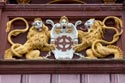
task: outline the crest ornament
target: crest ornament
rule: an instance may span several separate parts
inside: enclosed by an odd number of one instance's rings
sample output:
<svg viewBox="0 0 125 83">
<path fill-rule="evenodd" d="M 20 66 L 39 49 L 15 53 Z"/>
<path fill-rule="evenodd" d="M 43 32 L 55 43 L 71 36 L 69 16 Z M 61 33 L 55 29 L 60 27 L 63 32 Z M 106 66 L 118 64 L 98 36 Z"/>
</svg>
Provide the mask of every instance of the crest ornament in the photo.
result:
<svg viewBox="0 0 125 83">
<path fill-rule="evenodd" d="M 49 56 L 51 56 L 53 52 L 55 59 L 69 59 L 67 60 L 74 59 L 75 54 L 76 55 L 78 56 L 81 57 L 76 59 L 93 59 L 104 58 L 110 55 L 114 55 L 113 58 L 116 59 L 122 59 L 123 57 L 123 53 L 120 47 L 113 44 L 118 41 L 123 32 L 122 26 L 123 27 L 122 21 L 120 18 L 113 16 L 109 16 L 105 17 L 103 21 L 97 20 L 95 18 L 91 18 L 84 23 L 84 28 L 88 29 L 86 30 L 88 31 L 78 30 L 77 31 L 78 24 L 79 26 L 82 22 L 79 20 L 74 23 L 74 24 L 69 21 L 68 17 L 64 16 L 62 16 L 59 21 L 60 22 L 55 23 L 50 19 L 46 20 L 47 25 L 48 24 L 51 24 L 52 26 L 51 30 L 49 30 L 47 26 L 44 23 L 41 18 L 35 18 L 33 24 L 32 22 L 32 26 L 29 29 L 29 25 L 26 19 L 19 17 L 13 19 L 7 22 L 7 25 L 6 32 L 10 32 L 8 34 L 8 41 L 11 45 L 11 47 L 5 51 L 4 59 L 16 59 L 15 56 L 19 58 L 25 57 L 27 59 L 49 59 Z M 13 42 L 11 37 L 14 36 L 18 36 L 19 34 L 26 33 L 24 32 L 28 32 L 26 42 L 23 44 Z M 22 29 L 15 29 L 10 31 L 11 26 L 14 21 L 18 21 L 16 20 L 20 20 L 24 22 L 26 26 L 26 28 Z M 106 34 L 105 30 L 110 30 L 114 31 L 114 34 L 110 36 L 112 36 L 112 40 L 110 41 L 105 40 L 104 38 L 104 34 Z M 115 26 L 110 26 L 106 25 L 106 21 L 110 19 L 113 19 L 115 24 Z M 47 52 L 49 53 L 45 56 L 42 56 L 41 53 L 42 51 Z M 81 51 L 85 51 L 84 55 L 82 55 Z"/>
</svg>

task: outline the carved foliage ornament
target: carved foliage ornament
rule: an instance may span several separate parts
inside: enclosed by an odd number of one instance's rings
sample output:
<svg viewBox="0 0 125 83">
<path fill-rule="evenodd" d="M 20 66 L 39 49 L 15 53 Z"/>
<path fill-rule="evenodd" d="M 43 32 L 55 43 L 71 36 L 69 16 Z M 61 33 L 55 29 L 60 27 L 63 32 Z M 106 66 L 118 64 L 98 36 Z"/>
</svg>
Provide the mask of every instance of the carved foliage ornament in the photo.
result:
<svg viewBox="0 0 125 83">
<path fill-rule="evenodd" d="M 79 58 L 77 59 L 91 59 L 104 58 L 110 55 L 114 55 L 114 59 L 122 59 L 123 57 L 123 53 L 121 49 L 117 46 L 111 44 L 113 44 L 118 41 L 120 36 L 123 32 L 122 27 L 122 22 L 120 18 L 113 16 L 109 16 L 105 18 L 104 19 L 103 21 L 97 20 L 93 18 L 92 18 L 88 20 L 84 23 L 84 28 L 88 29 L 86 30 L 88 31 L 78 30 L 77 31 L 78 25 L 79 25 L 83 22 L 79 20 L 74 23 L 76 24 L 71 23 L 66 16 L 62 16 L 59 21 L 58 23 L 54 23 L 54 21 L 50 19 L 46 20 L 47 25 L 48 24 L 51 24 L 52 27 L 50 31 L 48 28 L 43 22 L 41 18 L 35 18 L 33 24 L 32 22 L 32 26 L 29 29 L 29 25 L 28 22 L 24 18 L 20 17 L 15 18 L 7 22 L 7 26 L 6 31 L 9 32 L 8 35 L 8 41 L 11 45 L 11 47 L 9 49 L 5 50 L 4 59 L 15 59 L 14 56 L 21 58 L 24 57 L 27 59 L 48 59 L 51 57 L 50 56 L 54 55 L 55 59 L 73 59 L 74 56 L 78 56 Z M 11 38 L 13 36 L 17 36 L 20 34 L 24 33 L 28 31 L 27 40 L 24 44 L 16 43 L 14 43 Z M 21 20 L 26 24 L 26 28 L 24 29 L 15 29 L 10 31 L 11 26 L 14 21 L 18 21 L 16 20 Z M 115 32 L 111 41 L 107 41 L 103 39 L 105 30 L 112 30 Z M 104 23 L 109 19 L 114 19 L 116 26 L 114 27 L 108 26 Z M 42 53 L 40 52 L 45 51 L 49 53 L 45 56 L 41 55 Z M 84 55 L 80 52 L 85 51 L 85 55 Z M 49 42 L 50 39 L 50 44 Z"/>
</svg>

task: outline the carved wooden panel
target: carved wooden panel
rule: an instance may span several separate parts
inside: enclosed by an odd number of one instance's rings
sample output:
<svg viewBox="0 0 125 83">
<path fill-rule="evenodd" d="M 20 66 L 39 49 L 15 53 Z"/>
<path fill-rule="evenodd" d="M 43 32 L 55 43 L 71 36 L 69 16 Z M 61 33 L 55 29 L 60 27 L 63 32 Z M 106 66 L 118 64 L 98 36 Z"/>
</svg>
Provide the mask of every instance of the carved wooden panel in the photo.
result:
<svg viewBox="0 0 125 83">
<path fill-rule="evenodd" d="M 26 18 L 31 24 L 33 18 L 38 17 L 40 17 L 44 19 L 44 20 L 48 18 L 54 19 L 55 21 L 59 20 L 60 17 L 65 15 L 66 16 L 73 22 L 73 20 L 77 20 L 80 19 L 84 22 L 89 18 L 95 17 L 95 18 L 99 19 L 103 19 L 104 17 L 112 15 L 113 16 L 117 16 L 123 18 L 121 19 L 125 19 L 125 7 L 121 4 L 108 5 L 100 4 L 88 4 L 82 5 L 78 4 L 70 5 L 66 5 L 66 4 L 61 6 L 59 5 L 48 5 L 44 4 L 36 5 L 37 4 L 31 5 L 27 5 L 7 4 L 1 3 L 0 6 L 1 10 L 0 11 L 0 20 L 1 18 L 0 25 L 1 23 L 0 28 L 0 38 L 1 42 L 0 43 L 0 60 L 1 58 L 0 63 L 1 67 L 0 68 L 0 73 L 3 74 L 44 74 L 42 73 L 47 74 L 58 74 L 62 73 L 64 74 L 68 74 L 91 73 L 125 73 L 125 65 L 124 67 L 125 62 L 123 58 L 123 60 L 117 60 L 107 59 L 101 60 L 103 59 L 95 60 L 44 60 L 26 60 L 22 59 L 16 60 L 3 60 L 3 57 L 5 49 L 9 48 L 9 45 L 7 39 L 7 33 L 5 32 L 6 22 L 13 18 L 18 17 L 22 17 Z M 123 34 L 120 39 L 116 44 L 122 48 L 124 55 L 125 53 L 125 48 L 124 44 L 125 38 L 125 34 Z M 21 43 L 25 42 L 25 37 L 24 37 L 26 34 L 22 35 L 19 36 L 22 38 L 16 39 L 14 40 L 16 41 L 20 41 Z M 20 23 L 15 23 L 14 26 L 18 26 L 18 28 L 22 28 L 23 27 L 23 23 L 19 24 Z M 123 26 L 125 26 L 125 20 L 123 20 Z"/>
</svg>

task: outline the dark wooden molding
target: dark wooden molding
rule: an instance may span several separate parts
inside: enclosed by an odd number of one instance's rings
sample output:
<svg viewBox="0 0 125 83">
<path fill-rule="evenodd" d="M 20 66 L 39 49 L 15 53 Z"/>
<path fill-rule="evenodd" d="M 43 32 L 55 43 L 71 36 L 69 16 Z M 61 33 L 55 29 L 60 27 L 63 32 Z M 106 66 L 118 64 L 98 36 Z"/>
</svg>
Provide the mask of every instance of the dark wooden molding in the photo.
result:
<svg viewBox="0 0 125 83">
<path fill-rule="evenodd" d="M 115 74 L 118 73 L 118 74 L 123 73 L 121 74 L 125 73 L 125 60 L 121 60 L 105 59 L 99 59 L 97 60 L 0 60 L 0 74 L 80 74 L 84 73 L 89 74 L 98 74 L 115 73 Z"/>
<path fill-rule="evenodd" d="M 73 10 L 80 11 L 78 10 L 85 11 L 119 11 L 123 10 L 123 4 L 50 4 L 52 5 L 48 4 L 29 4 L 31 5 L 27 4 L 6 4 L 5 6 L 5 10 L 8 10 L 15 11 L 13 10 L 24 11 L 26 10 L 31 11 L 29 10 L 34 11 L 32 10 L 37 11 L 44 10 L 44 11 L 48 10 L 47 11 L 51 10 L 55 11 L 53 10 L 61 11 L 63 10 L 66 11 L 64 10 L 73 11 L 71 10 L 75 11 Z"/>
</svg>

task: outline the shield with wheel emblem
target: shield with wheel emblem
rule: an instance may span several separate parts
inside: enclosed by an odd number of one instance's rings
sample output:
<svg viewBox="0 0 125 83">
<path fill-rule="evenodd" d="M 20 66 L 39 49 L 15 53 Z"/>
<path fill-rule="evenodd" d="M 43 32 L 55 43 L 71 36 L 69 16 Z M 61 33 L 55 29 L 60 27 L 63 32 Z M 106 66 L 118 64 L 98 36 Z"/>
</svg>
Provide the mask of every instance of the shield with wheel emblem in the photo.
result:
<svg viewBox="0 0 125 83">
<path fill-rule="evenodd" d="M 60 34 L 56 37 L 58 38 L 55 38 L 55 42 L 56 48 L 57 49 L 53 50 L 54 55 L 56 59 L 72 59 L 73 57 L 74 52 L 75 52 L 72 46 L 73 46 L 74 43 L 76 43 L 76 39 L 77 38 L 73 38 L 73 34 L 68 34 L 64 33 L 66 34 Z M 75 39 L 75 41 L 73 40 Z"/>
<path fill-rule="evenodd" d="M 72 59 L 75 51 L 73 48 L 73 45 L 78 43 L 78 33 L 76 29 L 74 29 L 76 27 L 71 28 L 74 30 L 71 30 L 73 31 L 69 33 L 67 32 L 62 32 L 58 33 L 54 32 L 54 28 L 51 32 L 51 38 L 52 36 L 51 40 L 51 44 L 52 43 L 56 45 L 56 49 L 52 51 L 56 59 Z"/>
<path fill-rule="evenodd" d="M 51 20 L 47 20 L 47 23 L 52 25 L 51 34 L 50 32 L 51 38 L 51 44 L 55 44 L 56 46 L 56 48 L 52 51 L 56 59 L 72 59 L 75 52 L 74 48 L 73 50 L 73 45 L 76 44 L 78 44 L 78 32 L 76 28 L 76 27 L 83 22 L 79 21 L 76 21 L 75 24 L 69 22 L 68 18 L 66 16 L 62 16 L 60 19 L 59 23 L 53 24 L 55 23 Z"/>
</svg>

